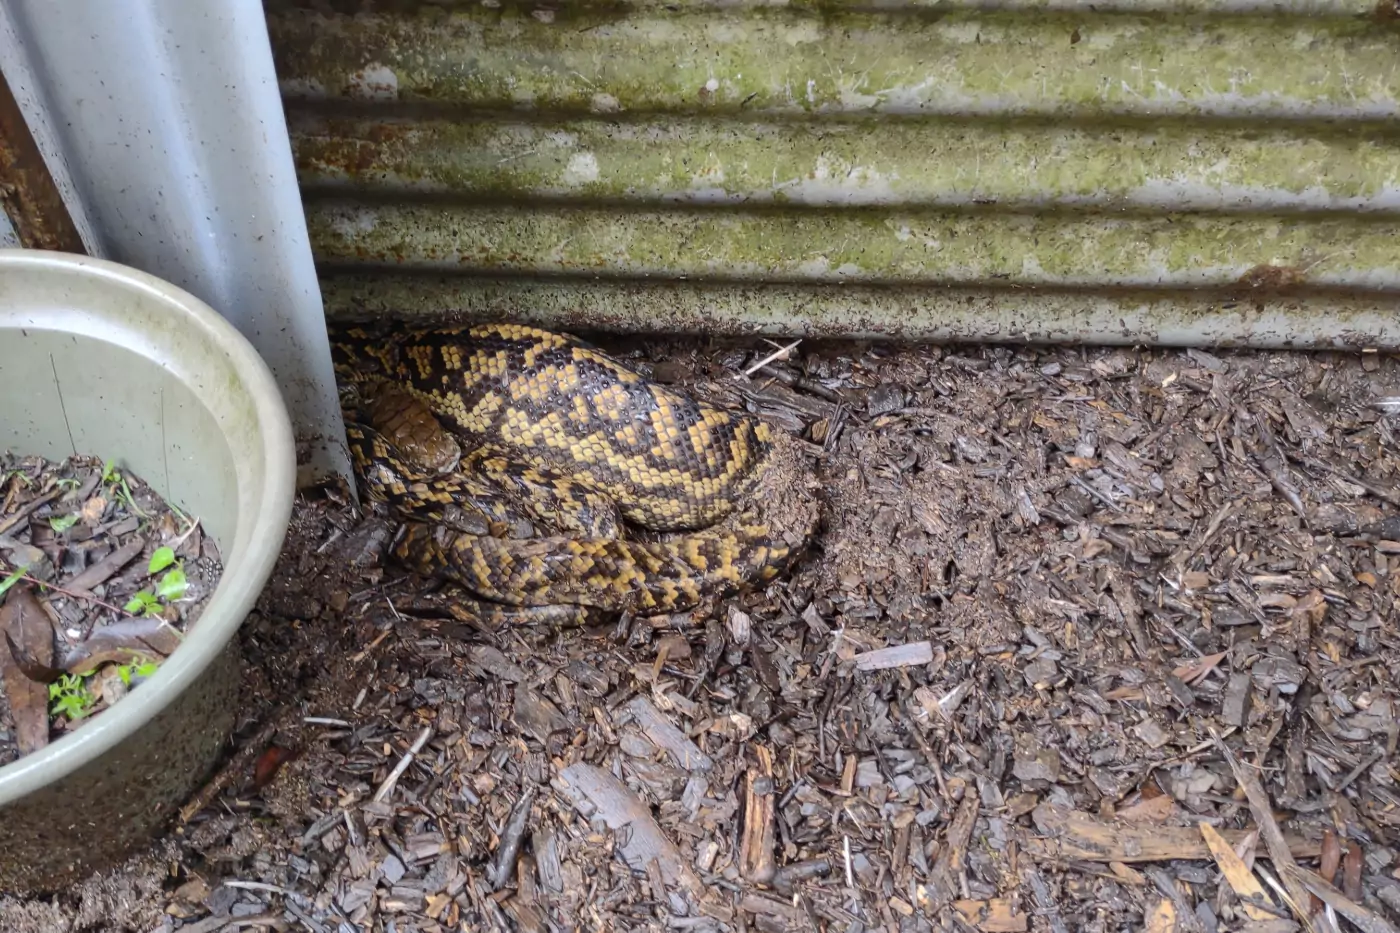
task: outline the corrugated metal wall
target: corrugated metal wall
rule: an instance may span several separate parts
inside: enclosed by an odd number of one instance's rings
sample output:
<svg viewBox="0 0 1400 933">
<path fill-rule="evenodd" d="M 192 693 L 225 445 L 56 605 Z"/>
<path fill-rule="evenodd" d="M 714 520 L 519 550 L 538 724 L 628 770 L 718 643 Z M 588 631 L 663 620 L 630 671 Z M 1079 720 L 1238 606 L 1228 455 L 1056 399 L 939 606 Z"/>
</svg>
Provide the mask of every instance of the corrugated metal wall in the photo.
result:
<svg viewBox="0 0 1400 933">
<path fill-rule="evenodd" d="M 1130 0 L 1089 4 L 1071 0 L 798 2 L 512 4 L 501 0 L 267 0 L 266 9 L 329 315 L 336 317 L 466 310 L 574 326 L 726 331 L 761 328 L 799 333 L 1146 342 L 1400 343 L 1400 19 L 1394 1 Z"/>
</svg>

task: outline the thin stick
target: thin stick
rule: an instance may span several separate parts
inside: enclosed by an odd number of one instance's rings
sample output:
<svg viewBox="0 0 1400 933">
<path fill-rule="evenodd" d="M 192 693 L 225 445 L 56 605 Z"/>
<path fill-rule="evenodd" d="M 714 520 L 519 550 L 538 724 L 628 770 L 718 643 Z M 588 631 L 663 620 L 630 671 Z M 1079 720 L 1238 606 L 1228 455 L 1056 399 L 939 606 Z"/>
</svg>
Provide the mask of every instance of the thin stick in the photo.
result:
<svg viewBox="0 0 1400 933">
<path fill-rule="evenodd" d="M 433 726 L 426 726 L 409 749 L 377 790 L 373 798 L 373 802 L 381 802 L 391 793 L 401 776 L 409 766 L 415 756 L 425 745 L 433 733 Z"/>
<path fill-rule="evenodd" d="M 801 343 L 801 337 L 788 345 L 780 348 L 758 362 L 749 367 L 743 374 L 748 377 L 753 376 L 756 372 L 769 364 L 781 358 L 785 359 L 787 355 Z"/>
<path fill-rule="evenodd" d="M 48 589 L 73 599 L 85 600 L 115 613 L 124 618 L 139 618 L 114 605 L 106 602 L 89 593 L 85 593 L 66 589 L 56 584 L 39 580 L 26 573 L 20 577 L 18 582 L 25 582 Z"/>
</svg>

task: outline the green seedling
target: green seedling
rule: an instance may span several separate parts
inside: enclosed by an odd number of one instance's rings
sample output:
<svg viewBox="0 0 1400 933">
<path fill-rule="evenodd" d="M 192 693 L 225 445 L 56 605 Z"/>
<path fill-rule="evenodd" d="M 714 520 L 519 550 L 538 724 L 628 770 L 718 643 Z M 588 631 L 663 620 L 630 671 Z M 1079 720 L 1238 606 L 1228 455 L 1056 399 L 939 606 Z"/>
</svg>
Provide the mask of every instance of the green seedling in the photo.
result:
<svg viewBox="0 0 1400 933">
<path fill-rule="evenodd" d="M 26 571 L 21 567 L 17 567 L 2 581 L 0 581 L 0 596 L 2 596 L 19 581 L 24 578 Z"/>
<path fill-rule="evenodd" d="M 121 665 L 117 667 L 117 673 L 125 685 L 130 686 L 133 678 L 145 679 L 154 675 L 159 668 L 159 664 L 154 661 L 147 661 L 142 663 Z"/>
<path fill-rule="evenodd" d="M 154 594 L 147 590 L 141 590 L 136 593 L 123 607 L 126 612 L 138 615 L 149 615 L 159 612 L 161 608 L 161 604 Z"/>
<path fill-rule="evenodd" d="M 135 503 L 134 498 L 125 475 L 117 468 L 112 460 L 107 460 L 104 465 L 102 477 L 102 483 L 107 486 L 115 487 L 115 493 L 133 513 L 144 518 L 151 517 Z"/>
<path fill-rule="evenodd" d="M 57 533 L 62 533 L 67 531 L 76 525 L 79 519 L 78 515 L 75 513 L 62 516 L 54 516 L 49 519 L 49 523 L 52 529 Z"/>
<path fill-rule="evenodd" d="M 158 573 L 175 563 L 176 559 L 174 551 L 170 546 L 160 546 L 153 553 L 148 566 L 148 571 L 153 574 Z"/>
<path fill-rule="evenodd" d="M 96 698 L 87 690 L 84 678 L 70 674 L 63 674 L 59 680 L 49 685 L 49 696 L 52 714 L 66 716 L 71 722 L 85 717 Z"/>
<path fill-rule="evenodd" d="M 183 596 L 189 586 L 182 563 L 176 561 L 174 551 L 169 547 L 163 546 L 154 551 L 147 570 L 152 574 L 165 571 L 158 581 L 153 591 L 145 589 L 137 591 L 124 607 L 125 611 L 135 614 L 148 615 L 158 613 L 165 602 L 178 599 Z"/>
</svg>

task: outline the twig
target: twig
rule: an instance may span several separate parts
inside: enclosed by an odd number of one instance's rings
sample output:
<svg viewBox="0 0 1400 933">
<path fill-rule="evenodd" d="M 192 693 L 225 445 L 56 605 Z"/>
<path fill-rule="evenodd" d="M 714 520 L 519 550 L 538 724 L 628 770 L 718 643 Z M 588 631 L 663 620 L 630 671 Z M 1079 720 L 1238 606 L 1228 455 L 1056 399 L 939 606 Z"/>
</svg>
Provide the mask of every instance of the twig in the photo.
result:
<svg viewBox="0 0 1400 933">
<path fill-rule="evenodd" d="M 1340 794 L 1364 772 L 1385 757 L 1384 751 L 1377 750 L 1360 762 L 1338 782 L 1337 786 L 1333 789 L 1333 793 Z"/>
<path fill-rule="evenodd" d="M 267 719 L 252 738 L 242 744 L 223 767 L 182 808 L 178 817 L 178 826 L 186 824 L 213 801 L 215 797 L 231 784 L 236 777 L 245 773 L 254 760 L 272 740 L 287 714 Z"/>
<path fill-rule="evenodd" d="M 1396 927 L 1379 915 L 1353 901 L 1313 872 L 1294 865 L 1290 870 L 1296 882 L 1323 901 L 1328 907 L 1343 915 L 1363 933 L 1397 933 Z"/>
<path fill-rule="evenodd" d="M 1292 459 L 1306 466 L 1326 472 L 1338 477 L 1348 483 L 1354 485 L 1368 493 L 1396 506 L 1400 506 L 1400 496 L 1393 490 L 1385 486 L 1371 482 L 1334 466 L 1321 460 L 1293 455 Z"/>
<path fill-rule="evenodd" d="M 363 649 L 350 658 L 351 664 L 357 664 L 364 660 L 366 657 L 394 631 L 392 628 L 386 628 Z"/>
<path fill-rule="evenodd" d="M 19 578 L 19 582 L 27 582 L 33 585 L 53 591 L 73 599 L 84 600 L 115 613 L 122 618 L 134 619 L 139 618 L 110 603 L 104 601 L 90 593 L 70 590 L 50 582 L 42 581 L 26 573 Z"/>
<path fill-rule="evenodd" d="M 1307 512 L 1297 488 L 1288 470 L 1287 458 L 1268 425 L 1266 415 L 1256 416 L 1247 409 L 1243 409 L 1244 418 L 1236 417 L 1244 424 L 1252 423 L 1259 442 L 1258 447 L 1254 452 L 1274 488 L 1303 520 L 1307 522 Z"/>
<path fill-rule="evenodd" d="M 381 802 L 391 793 L 401 776 L 407 769 L 418 752 L 422 750 L 433 733 L 433 726 L 426 726 L 422 731 L 409 749 L 382 783 L 372 798 L 374 802 Z"/>
<path fill-rule="evenodd" d="M 188 528 L 169 544 L 172 550 L 178 550 L 200 525 L 202 521 L 197 517 L 191 519 Z"/>
<path fill-rule="evenodd" d="M 1313 930 L 1307 906 L 1309 902 L 1308 891 L 1299 881 L 1296 874 L 1298 867 L 1287 843 L 1273 816 L 1271 802 L 1256 778 L 1245 770 L 1213 727 L 1209 733 L 1229 765 L 1238 783 L 1245 792 L 1255 821 L 1265 842 L 1275 868 L 1279 873 L 1285 889 L 1286 898 L 1304 929 Z"/>
<path fill-rule="evenodd" d="M 1093 487 L 1076 475 L 1070 474 L 1067 478 L 1071 482 L 1113 511 L 1121 511 L 1120 507 L 1115 503 L 1106 495 Z"/>
<path fill-rule="evenodd" d="M 749 367 L 743 374 L 747 377 L 751 377 L 759 370 L 771 363 L 781 358 L 785 359 L 787 355 L 801 343 L 801 337 L 788 345 L 780 348 Z"/>
<path fill-rule="evenodd" d="M 61 487 L 37 497 L 22 507 L 12 515 L 0 520 L 0 535 L 4 534 L 39 508 L 61 495 L 64 490 Z"/>
<path fill-rule="evenodd" d="M 1204 549 L 1217 532 L 1234 507 L 1234 502 L 1226 502 L 1212 517 L 1199 541 L 1189 548 L 1180 561 L 1176 561 L 1179 572 L 1185 569 L 1200 551 Z"/>
</svg>

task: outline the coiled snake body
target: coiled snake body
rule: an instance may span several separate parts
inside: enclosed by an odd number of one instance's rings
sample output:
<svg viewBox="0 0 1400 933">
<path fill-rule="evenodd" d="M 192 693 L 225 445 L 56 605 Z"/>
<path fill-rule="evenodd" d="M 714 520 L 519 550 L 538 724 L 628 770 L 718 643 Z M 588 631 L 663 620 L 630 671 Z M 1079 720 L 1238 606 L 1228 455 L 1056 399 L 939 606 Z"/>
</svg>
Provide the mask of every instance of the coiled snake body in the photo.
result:
<svg viewBox="0 0 1400 933">
<path fill-rule="evenodd" d="M 403 521 L 390 547 L 395 559 L 420 574 L 450 578 L 481 599 L 481 613 L 504 619 L 581 619 L 592 610 L 661 613 L 692 609 L 707 595 L 723 595 L 780 573 L 815 532 L 816 509 L 795 508 L 776 516 L 769 501 L 792 491 L 793 478 L 769 479 L 776 448 L 788 440 L 754 417 L 717 410 L 653 383 L 578 338 L 521 325 L 485 324 L 406 330 L 383 335 L 354 326 L 331 334 L 336 371 L 344 389 L 347 435 L 358 480 L 369 497 L 386 503 Z M 624 521 L 638 533 L 624 538 Z M 781 481 L 782 491 L 762 489 Z"/>
</svg>

